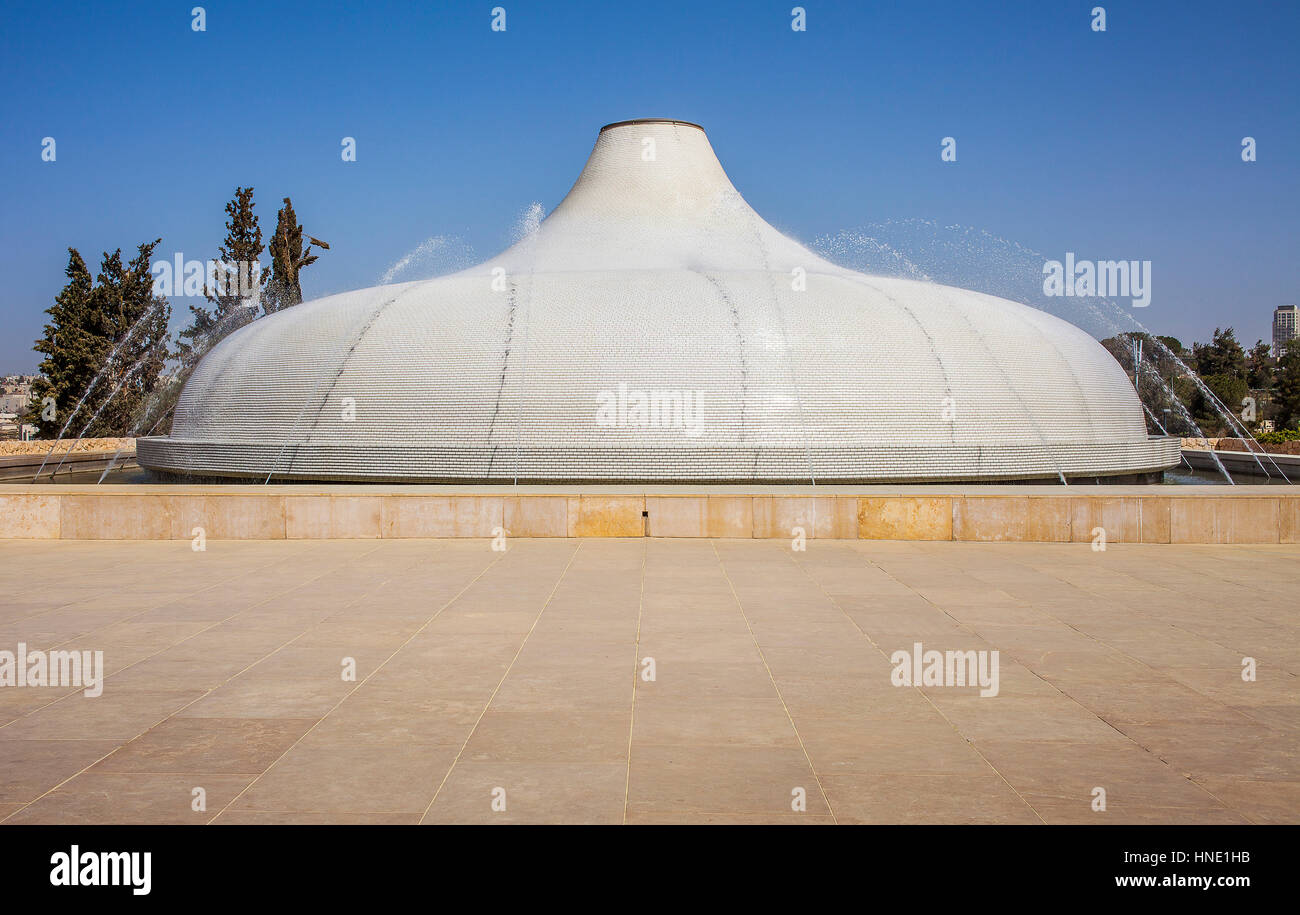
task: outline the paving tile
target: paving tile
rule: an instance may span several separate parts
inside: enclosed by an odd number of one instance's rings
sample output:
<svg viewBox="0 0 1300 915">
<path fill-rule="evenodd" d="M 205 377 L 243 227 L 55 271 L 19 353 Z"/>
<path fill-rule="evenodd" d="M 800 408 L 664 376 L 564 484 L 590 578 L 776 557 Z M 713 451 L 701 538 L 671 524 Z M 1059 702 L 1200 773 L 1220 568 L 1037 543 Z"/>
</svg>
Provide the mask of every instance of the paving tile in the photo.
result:
<svg viewBox="0 0 1300 915">
<path fill-rule="evenodd" d="M 270 811 L 239 809 L 226 809 L 209 822 L 214 825 L 280 826 L 287 825 L 311 826 L 316 825 L 336 826 L 359 825 L 417 825 L 420 817 L 410 812 L 392 811 L 372 811 L 361 813 L 339 812 Z"/>
<path fill-rule="evenodd" d="M 169 773 L 261 774 L 314 724 L 314 719 L 240 718 L 173 718 L 161 723 L 119 749 L 91 770 L 95 772 L 164 774 Z"/>
<path fill-rule="evenodd" d="M 776 690 L 770 677 L 756 657 L 752 662 L 724 661 L 687 661 L 677 662 L 667 659 L 662 663 L 655 657 L 654 681 L 643 679 L 637 683 L 638 702 L 702 701 L 776 698 Z M 654 656 L 642 654 L 643 659 Z"/>
<path fill-rule="evenodd" d="M 944 696 L 935 691 L 931 695 L 939 710 L 962 736 L 969 740 L 994 739 L 1024 739 L 1102 741 L 1121 739 L 1122 734 L 1086 708 L 1064 696 L 1050 698 L 1006 696 L 987 697 L 973 696 Z"/>
<path fill-rule="evenodd" d="M 430 698 L 407 689 L 399 695 L 375 693 L 364 687 L 320 721 L 304 739 L 303 744 L 327 753 L 333 746 L 406 745 L 443 745 L 460 748 L 469 736 L 484 709 L 486 695 L 479 701 Z"/>
<path fill-rule="evenodd" d="M 9 817 L 7 824 L 79 825 L 86 824 L 187 824 L 198 825 L 206 822 L 248 784 L 249 776 L 201 774 L 157 774 L 86 772 Z M 195 788 L 203 789 L 202 802 L 207 810 L 195 810 Z"/>
<path fill-rule="evenodd" d="M 331 680 L 325 682 L 300 679 L 241 676 L 224 684 L 176 714 L 182 718 L 321 718 L 342 700 L 356 687 L 355 683 Z"/>
<path fill-rule="evenodd" d="M 455 748 L 424 745 L 333 746 L 326 752 L 300 744 L 256 780 L 232 807 L 237 811 L 266 810 L 359 813 L 377 810 L 417 815 L 423 812 L 455 758 Z"/>
<path fill-rule="evenodd" d="M 804 813 L 774 814 L 722 814 L 691 811 L 669 811 L 647 810 L 629 812 L 625 822 L 629 825 L 786 825 L 794 826 L 805 825 L 835 825 L 836 819 L 830 815 L 820 815 Z"/>
<path fill-rule="evenodd" d="M 462 754 L 466 761 L 536 762 L 551 763 L 617 763 L 626 760 L 631 708 L 620 713 L 604 713 L 581 710 L 514 711 L 489 708 L 478 723 Z"/>
<path fill-rule="evenodd" d="M 974 745 L 1000 775 L 1036 808 L 1041 803 L 1068 804 L 1091 801 L 1095 787 L 1105 788 L 1110 809 L 1137 807 L 1203 807 L 1211 801 L 1206 791 L 1151 753 L 1130 741 L 1120 739 L 1101 742 L 1034 740 L 978 740 Z"/>
<path fill-rule="evenodd" d="M 462 761 L 456 765 L 421 822 L 428 824 L 616 824 L 622 822 L 627 778 L 627 763 L 530 763 Z"/>
<path fill-rule="evenodd" d="M 646 745 L 713 745 L 750 747 L 758 750 L 766 748 L 799 749 L 798 737 L 782 701 L 773 699 L 721 699 L 711 702 L 679 703 L 641 703 L 636 707 L 632 735 L 634 748 Z"/>
<path fill-rule="evenodd" d="M 848 773 L 869 774 L 942 774 L 975 775 L 988 773 L 988 765 L 948 722 L 939 718 L 898 721 L 849 717 L 797 720 L 800 736 L 809 756 L 820 774 L 833 775 Z"/>
<path fill-rule="evenodd" d="M 1225 807 L 1209 804 L 1199 807 L 1170 807 L 1110 806 L 1104 811 L 1094 811 L 1089 803 L 1050 803 L 1035 798 L 1035 810 L 1044 823 L 1051 825 L 1249 825 L 1250 820 L 1240 813 Z"/>
<path fill-rule="evenodd" d="M 1126 728 L 1126 733 L 1133 741 L 1168 763 L 1170 767 L 1193 778 L 1204 776 L 1231 776 L 1285 780 L 1300 773 L 1300 735 L 1276 730 L 1254 721 L 1244 720 L 1210 724 L 1175 721 L 1160 721 Z"/>
<path fill-rule="evenodd" d="M 114 739 L 123 742 L 134 737 L 200 698 L 204 694 L 198 690 L 107 689 L 99 697 L 87 697 L 78 691 L 57 702 L 39 709 L 0 728 L 0 739 L 40 738 L 45 739 Z"/>
<path fill-rule="evenodd" d="M 985 774 L 960 776 L 895 774 L 891 775 L 824 775 L 822 781 L 838 822 L 857 824 L 1030 824 L 1042 822 L 1034 810 L 994 773 L 989 771 Z"/>
<path fill-rule="evenodd" d="M 1300 824 L 1300 780 L 1286 781 L 1252 779 L 1227 776 L 1197 777 L 1196 782 L 1227 806 L 1255 823 L 1272 824 Z"/>
<path fill-rule="evenodd" d="M 110 753 L 120 744 L 116 741 L 106 740 L 0 739 L 0 803 L 27 803 Z"/>
<path fill-rule="evenodd" d="M 797 749 L 768 748 L 762 754 L 743 746 L 682 745 L 672 746 L 636 745 L 631 758 L 627 811 L 642 816 L 658 811 L 762 814 L 771 815 L 793 812 L 794 790 L 803 789 L 808 814 L 827 814 L 829 810 L 803 752 Z"/>
</svg>

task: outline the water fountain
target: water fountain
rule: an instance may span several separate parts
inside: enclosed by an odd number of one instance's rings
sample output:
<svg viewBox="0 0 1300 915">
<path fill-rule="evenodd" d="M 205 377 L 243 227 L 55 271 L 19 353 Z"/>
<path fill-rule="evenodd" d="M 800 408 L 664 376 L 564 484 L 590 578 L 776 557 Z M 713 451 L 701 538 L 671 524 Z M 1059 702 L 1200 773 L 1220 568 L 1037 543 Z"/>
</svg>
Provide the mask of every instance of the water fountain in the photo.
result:
<svg viewBox="0 0 1300 915">
<path fill-rule="evenodd" d="M 877 223 L 816 238 L 813 248 L 838 262 L 868 272 L 947 283 L 1002 296 L 1057 315 L 1091 332 L 1095 337 L 1112 337 L 1124 333 L 1142 333 L 1153 347 L 1193 383 L 1223 422 L 1243 439 L 1262 476 L 1291 482 L 1287 474 L 1259 443 L 1231 409 L 1224 405 L 1198 374 L 1134 317 L 1132 310 L 1107 297 L 1047 297 L 1042 294 L 1042 269 L 1046 256 L 1017 243 L 969 226 L 940 226 L 931 220 L 914 219 Z M 1185 406 L 1148 359 L 1137 357 L 1134 368 L 1135 385 L 1144 368 L 1197 438 L 1206 437 Z M 1233 484 L 1232 477 L 1211 449 L 1209 458 L 1227 483 Z M 1166 435 L 1165 429 L 1148 410 L 1153 425 Z M 1272 473 L 1264 465 L 1261 456 L 1272 466 Z"/>
<path fill-rule="evenodd" d="M 135 337 L 137 330 L 147 325 L 161 307 L 162 303 L 154 303 L 141 314 L 123 337 L 111 349 L 101 369 L 89 383 L 61 428 L 49 450 L 45 455 L 33 478 L 34 482 L 38 480 L 52 454 L 92 393 L 114 365 L 118 353 Z M 80 440 L 103 408 L 102 404 L 92 419 L 83 428 L 76 440 Z"/>
</svg>

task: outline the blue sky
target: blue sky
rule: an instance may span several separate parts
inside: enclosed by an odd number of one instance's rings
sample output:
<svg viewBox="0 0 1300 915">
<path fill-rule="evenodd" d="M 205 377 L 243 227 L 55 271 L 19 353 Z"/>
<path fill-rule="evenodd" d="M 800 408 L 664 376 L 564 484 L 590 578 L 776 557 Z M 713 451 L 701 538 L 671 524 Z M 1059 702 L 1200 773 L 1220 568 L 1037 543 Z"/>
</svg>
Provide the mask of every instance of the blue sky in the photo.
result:
<svg viewBox="0 0 1300 915">
<path fill-rule="evenodd" d="M 0 371 L 33 370 L 39 358 L 29 349 L 63 280 L 68 245 L 97 263 L 99 252 L 163 236 L 160 255 L 211 258 L 224 233 L 222 208 L 237 184 L 254 185 L 267 238 L 281 197 L 290 195 L 305 229 L 334 246 L 303 274 L 308 297 L 374 284 L 393 262 L 431 236 L 456 236 L 484 259 L 506 244 L 522 211 L 535 200 L 550 211 L 576 178 L 601 124 L 634 117 L 673 117 L 702 123 L 738 189 L 767 220 L 801 240 L 882 221 L 920 218 L 981 228 L 1053 257 L 1150 259 L 1154 298 L 1139 318 L 1156 332 L 1205 340 L 1216 325 L 1233 325 L 1248 343 L 1268 335 L 1272 307 L 1300 299 L 1300 3 L 806 2 L 807 32 L 790 30 L 792 2 L 523 2 L 206 2 L 207 32 L 193 33 L 187 2 L 90 4 L 51 1 L 8 4 L 0 42 L 0 193 L 4 216 L 0 232 Z M 940 162 L 940 139 L 957 138 L 958 162 Z M 1108 31 L 1093 33 L 1089 10 L 1105 5 Z M 1257 138 L 1258 162 L 1241 162 L 1243 136 Z M 340 160 L 342 137 L 357 138 L 357 162 Z M 507 31 L 489 29 L 495 5 L 507 8 Z M 57 161 L 41 162 L 41 141 L 57 141 Z"/>
</svg>

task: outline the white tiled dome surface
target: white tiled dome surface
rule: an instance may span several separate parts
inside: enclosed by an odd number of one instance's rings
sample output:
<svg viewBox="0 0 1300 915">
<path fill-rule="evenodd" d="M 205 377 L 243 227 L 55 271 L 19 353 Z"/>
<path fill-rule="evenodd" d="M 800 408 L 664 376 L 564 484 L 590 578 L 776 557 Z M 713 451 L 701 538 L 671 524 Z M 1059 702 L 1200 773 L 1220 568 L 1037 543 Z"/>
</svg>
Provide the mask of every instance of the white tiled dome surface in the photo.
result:
<svg viewBox="0 0 1300 915">
<path fill-rule="evenodd" d="M 702 129 L 678 122 L 635 122 L 606 128 L 573 190 L 534 234 L 480 267 L 431 281 L 371 288 L 309 302 L 251 324 L 219 343 L 196 370 L 177 405 L 171 437 L 140 440 L 138 458 L 145 467 L 206 475 L 330 479 L 521 481 L 810 481 L 1009 479 L 1049 476 L 1116 475 L 1160 469 L 1178 462 L 1178 440 L 1148 439 L 1140 404 L 1123 370 L 1095 340 L 1070 324 L 1024 305 L 956 288 L 858 274 L 830 264 L 774 230 L 747 206 L 723 173 Z M 602 425 L 598 408 L 620 390 L 700 397 L 698 435 L 678 426 Z M 797 271 L 806 274 L 806 290 L 794 290 Z M 348 397 L 355 403 L 355 420 L 344 420 Z M 652 139 L 654 159 L 642 157 Z"/>
</svg>

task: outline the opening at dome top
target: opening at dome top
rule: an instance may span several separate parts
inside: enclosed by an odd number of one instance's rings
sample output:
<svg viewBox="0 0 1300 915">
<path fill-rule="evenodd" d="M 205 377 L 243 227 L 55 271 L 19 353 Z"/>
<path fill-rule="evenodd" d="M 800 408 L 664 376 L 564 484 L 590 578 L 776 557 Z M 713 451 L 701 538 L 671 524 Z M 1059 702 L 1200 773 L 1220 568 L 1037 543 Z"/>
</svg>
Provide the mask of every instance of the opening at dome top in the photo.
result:
<svg viewBox="0 0 1300 915">
<path fill-rule="evenodd" d="M 627 126 L 647 124 L 674 124 L 694 128 L 703 132 L 704 128 L 700 125 L 695 123 L 677 119 L 659 118 L 640 118 L 620 121 L 608 124 L 601 128 L 601 132 L 614 128 Z"/>
</svg>

